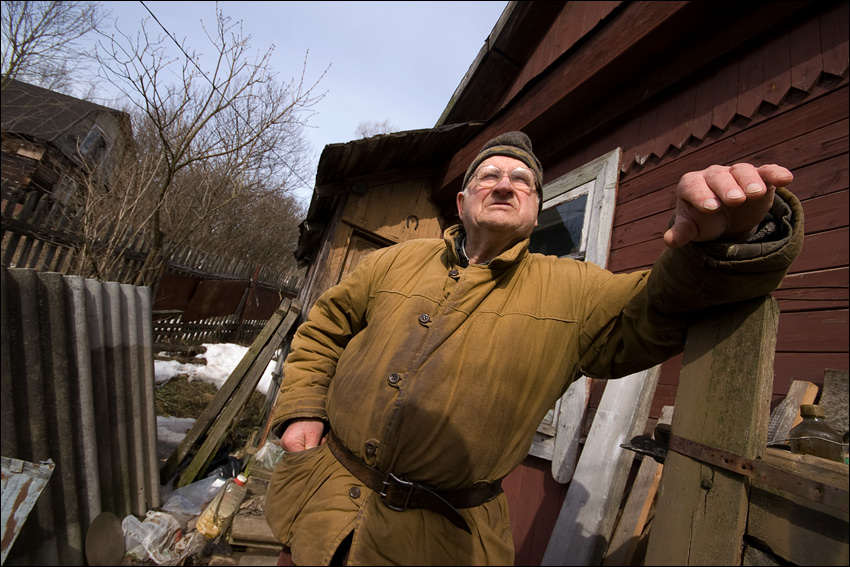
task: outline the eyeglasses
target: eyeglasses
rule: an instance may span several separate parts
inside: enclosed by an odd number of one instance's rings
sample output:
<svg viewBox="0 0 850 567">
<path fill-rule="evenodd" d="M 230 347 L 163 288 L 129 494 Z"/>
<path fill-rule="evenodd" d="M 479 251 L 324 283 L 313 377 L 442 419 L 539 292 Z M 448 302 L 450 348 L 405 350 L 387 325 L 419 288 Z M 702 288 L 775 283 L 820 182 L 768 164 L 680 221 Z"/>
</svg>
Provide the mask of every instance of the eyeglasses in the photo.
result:
<svg viewBox="0 0 850 567">
<path fill-rule="evenodd" d="M 530 193 L 534 190 L 535 182 L 534 173 L 529 169 L 522 167 L 517 167 L 507 173 L 495 165 L 487 165 L 479 169 L 473 176 L 477 178 L 478 186 L 485 188 L 490 188 L 495 186 L 507 175 L 513 188 L 526 193 Z"/>
</svg>

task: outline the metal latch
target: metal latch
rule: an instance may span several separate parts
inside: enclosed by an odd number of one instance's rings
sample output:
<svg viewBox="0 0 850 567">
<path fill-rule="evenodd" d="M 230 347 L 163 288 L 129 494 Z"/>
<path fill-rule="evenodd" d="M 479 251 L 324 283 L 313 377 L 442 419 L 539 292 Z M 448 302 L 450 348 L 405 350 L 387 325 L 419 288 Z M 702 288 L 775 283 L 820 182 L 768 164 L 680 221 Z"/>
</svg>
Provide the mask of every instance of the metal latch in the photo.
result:
<svg viewBox="0 0 850 567">
<path fill-rule="evenodd" d="M 663 464 L 669 449 L 669 441 L 671 433 L 670 425 L 660 423 L 656 425 L 654 432 L 654 438 L 649 436 L 643 435 L 635 436 L 627 443 L 619 445 L 623 448 L 640 454 L 651 457 L 658 463 Z"/>
</svg>

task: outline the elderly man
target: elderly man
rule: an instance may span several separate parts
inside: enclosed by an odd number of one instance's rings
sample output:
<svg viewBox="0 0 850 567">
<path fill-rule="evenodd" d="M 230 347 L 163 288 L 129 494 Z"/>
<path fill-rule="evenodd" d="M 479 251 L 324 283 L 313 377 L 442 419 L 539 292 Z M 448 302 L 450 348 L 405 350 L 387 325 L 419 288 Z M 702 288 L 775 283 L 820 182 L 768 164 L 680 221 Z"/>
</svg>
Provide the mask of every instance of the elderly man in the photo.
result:
<svg viewBox="0 0 850 567">
<path fill-rule="evenodd" d="M 527 245 L 542 205 L 542 168 L 525 133 L 509 132 L 488 142 L 469 167 L 456 203 L 462 224 L 447 228 L 442 239 L 417 239 L 374 252 L 339 284 L 321 296 L 294 337 L 272 425 L 282 427 L 281 443 L 286 452 L 267 491 L 266 516 L 274 532 L 291 551 L 295 564 L 480 564 L 503 565 L 513 563 L 514 553 L 506 499 L 499 482 L 525 459 L 539 422 L 577 377 L 618 378 L 652 366 L 682 350 L 688 314 L 709 306 L 768 294 L 777 287 L 802 245 L 802 208 L 792 193 L 780 188 L 793 180 L 790 171 L 778 165 L 715 167 L 683 176 L 678 186 L 676 218 L 664 238 L 668 247 L 650 270 L 617 275 L 589 263 L 530 253 Z"/>
</svg>

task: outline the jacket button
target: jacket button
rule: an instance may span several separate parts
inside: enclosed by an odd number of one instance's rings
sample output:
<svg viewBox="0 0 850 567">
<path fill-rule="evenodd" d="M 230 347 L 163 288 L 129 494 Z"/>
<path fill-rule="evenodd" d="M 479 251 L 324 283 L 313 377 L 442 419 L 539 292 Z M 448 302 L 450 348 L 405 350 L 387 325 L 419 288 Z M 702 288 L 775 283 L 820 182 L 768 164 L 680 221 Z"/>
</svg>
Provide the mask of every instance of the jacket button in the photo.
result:
<svg viewBox="0 0 850 567">
<path fill-rule="evenodd" d="M 373 456 L 376 454 L 377 450 L 377 446 L 374 442 L 370 441 L 365 444 L 365 451 L 368 456 Z"/>
<path fill-rule="evenodd" d="M 431 320 L 430 316 L 427 314 L 422 313 L 418 318 L 418 320 L 422 325 L 428 324 Z"/>
<path fill-rule="evenodd" d="M 349 495 L 352 499 L 356 499 L 360 497 L 361 493 L 360 489 L 359 488 L 355 486 L 356 487 L 351 487 L 349 491 Z"/>
<path fill-rule="evenodd" d="M 448 274 L 450 277 L 455 278 L 459 275 L 459 271 L 455 268 L 452 268 L 448 273 Z"/>
<path fill-rule="evenodd" d="M 396 373 L 391 373 L 388 378 L 388 382 L 392 385 L 394 385 L 398 384 L 401 379 L 400 375 Z"/>
</svg>

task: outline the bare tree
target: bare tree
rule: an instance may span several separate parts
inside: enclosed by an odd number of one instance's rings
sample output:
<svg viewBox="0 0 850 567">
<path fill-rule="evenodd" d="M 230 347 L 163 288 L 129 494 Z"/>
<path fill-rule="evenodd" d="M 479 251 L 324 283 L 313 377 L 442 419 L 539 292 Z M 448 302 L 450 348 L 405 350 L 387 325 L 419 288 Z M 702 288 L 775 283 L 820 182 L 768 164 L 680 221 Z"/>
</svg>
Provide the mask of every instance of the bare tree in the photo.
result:
<svg viewBox="0 0 850 567">
<path fill-rule="evenodd" d="M 98 28 L 106 16 L 101 5 L 94 2 L 72 2 L 52 1 L 46 2 L 8 1 L 2 1 L 2 60 L 2 86 L 6 85 L 6 79 L 15 79 L 66 94 L 71 94 L 83 84 L 89 85 L 90 93 L 93 59 L 85 50 L 81 49 L 80 40 Z"/>
<path fill-rule="evenodd" d="M 377 135 L 390 133 L 398 130 L 398 128 L 387 120 L 379 121 L 364 121 L 359 123 L 355 132 L 356 135 L 362 138 L 367 138 Z"/>
<path fill-rule="evenodd" d="M 149 235 L 151 248 L 143 268 L 132 283 L 148 285 L 156 278 L 169 250 L 194 240 L 223 216 L 236 215 L 249 203 L 268 198 L 277 205 L 300 184 L 304 184 L 310 150 L 302 132 L 315 104 L 325 95 L 315 92 L 318 82 L 305 86 L 306 56 L 300 78 L 281 84 L 268 66 L 272 49 L 257 57 L 251 54 L 249 36 L 244 36 L 240 27 L 219 12 L 214 33 L 207 34 L 216 56 L 209 76 L 200 69 L 199 56 L 180 45 L 184 57 L 169 57 L 163 36 L 152 37 L 143 24 L 141 32 L 134 37 L 120 33 L 99 43 L 98 54 L 103 75 L 131 101 L 136 147 L 118 171 L 121 180 L 108 186 L 92 182 L 87 185 L 85 210 L 88 241 L 103 247 L 104 241 L 119 236 L 123 243 L 142 233 Z M 86 260 L 93 264 L 102 263 L 104 255 L 93 246 Z"/>
</svg>

